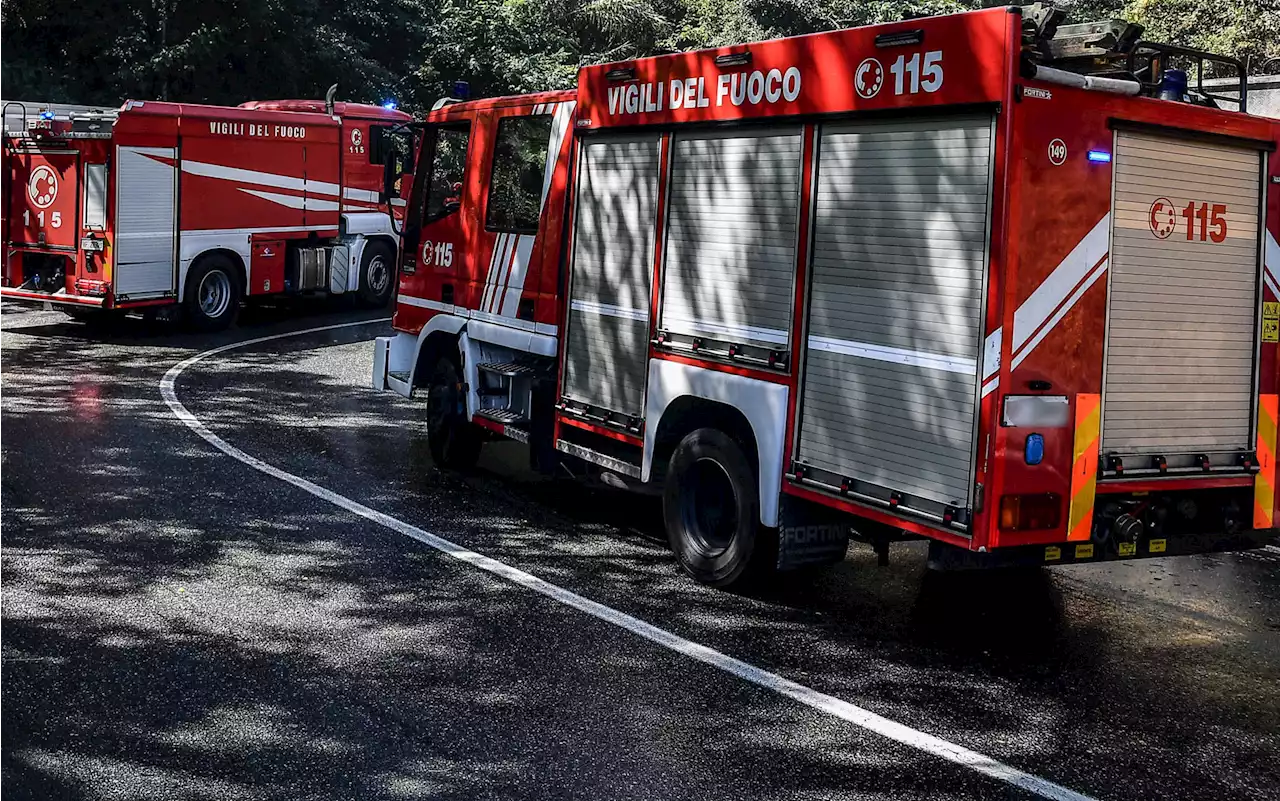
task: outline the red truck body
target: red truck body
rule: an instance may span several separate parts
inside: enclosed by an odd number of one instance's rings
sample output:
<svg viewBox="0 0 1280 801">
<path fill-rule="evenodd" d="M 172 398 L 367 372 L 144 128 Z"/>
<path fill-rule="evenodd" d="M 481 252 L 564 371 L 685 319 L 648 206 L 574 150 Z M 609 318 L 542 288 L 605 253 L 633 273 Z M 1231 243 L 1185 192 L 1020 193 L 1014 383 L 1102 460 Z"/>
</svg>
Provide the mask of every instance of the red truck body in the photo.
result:
<svg viewBox="0 0 1280 801">
<path fill-rule="evenodd" d="M 392 253 L 398 241 L 387 198 L 380 196 L 384 168 L 370 159 L 373 133 L 410 120 L 407 114 L 374 106 L 339 103 L 327 114 L 323 102 L 273 101 L 226 107 L 130 100 L 116 111 L 43 113 L 10 102 L 26 125 L 4 133 L 4 260 L 0 296 L 11 299 L 122 310 L 177 304 L 189 296 L 187 275 L 212 256 L 229 269 L 235 283 L 233 299 L 315 290 L 342 292 L 359 289 L 358 273 L 365 245 L 378 240 Z M 300 269 L 302 252 L 320 253 L 326 270 Z"/>
<path fill-rule="evenodd" d="M 1027 65 L 1022 14 L 1001 8 L 583 68 L 576 91 L 448 104 L 428 115 L 405 238 L 393 336 L 378 342 L 373 384 L 409 395 L 426 391 L 436 437 L 467 444 L 476 429 L 529 442 L 536 462 L 555 452 L 593 463 L 624 483 L 665 482 L 668 528 L 682 562 L 699 578 L 723 584 L 740 535 L 692 545 L 679 509 L 715 506 L 682 453 L 698 430 L 721 429 L 746 457 L 753 486 L 746 496 L 730 470 L 728 505 L 779 535 L 779 566 L 842 553 L 848 528 L 878 543 L 901 533 L 933 539 L 936 562 L 964 566 L 1101 560 L 1248 547 L 1273 537 L 1280 280 L 1280 165 L 1274 155 L 1280 127 L 1274 120 L 1143 95 L 1134 81 L 1068 86 L 1057 72 Z M 507 206 L 538 210 L 535 219 L 512 217 Z"/>
</svg>

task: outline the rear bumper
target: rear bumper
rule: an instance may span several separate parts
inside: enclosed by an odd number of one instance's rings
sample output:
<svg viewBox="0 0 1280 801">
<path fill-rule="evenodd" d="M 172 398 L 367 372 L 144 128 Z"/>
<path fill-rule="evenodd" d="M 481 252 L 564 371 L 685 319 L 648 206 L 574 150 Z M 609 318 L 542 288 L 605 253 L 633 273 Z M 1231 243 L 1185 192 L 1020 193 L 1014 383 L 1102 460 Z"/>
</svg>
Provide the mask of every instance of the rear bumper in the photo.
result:
<svg viewBox="0 0 1280 801">
<path fill-rule="evenodd" d="M 930 544 L 928 564 L 932 570 L 970 570 L 1009 567 L 1128 561 L 1144 558 L 1251 550 L 1280 542 L 1280 533 L 1275 529 L 1254 529 L 1233 535 L 1221 534 L 1202 534 L 1140 539 L 1132 544 L 1132 553 L 1125 544 L 1113 540 L 1105 542 L 1071 542 L 998 548 L 988 552 L 971 551 L 934 540 Z"/>
<path fill-rule="evenodd" d="M 374 344 L 374 359 L 371 384 L 373 389 L 377 391 L 391 390 L 404 397 L 412 397 L 412 368 L 416 354 L 417 338 L 398 331 L 394 336 L 376 338 Z"/>
<path fill-rule="evenodd" d="M 0 289 L 0 298 L 21 302 L 35 304 L 51 303 L 69 306 L 96 307 L 104 307 L 106 298 L 102 297 L 92 297 L 61 294 L 55 294 L 4 287 Z"/>
</svg>

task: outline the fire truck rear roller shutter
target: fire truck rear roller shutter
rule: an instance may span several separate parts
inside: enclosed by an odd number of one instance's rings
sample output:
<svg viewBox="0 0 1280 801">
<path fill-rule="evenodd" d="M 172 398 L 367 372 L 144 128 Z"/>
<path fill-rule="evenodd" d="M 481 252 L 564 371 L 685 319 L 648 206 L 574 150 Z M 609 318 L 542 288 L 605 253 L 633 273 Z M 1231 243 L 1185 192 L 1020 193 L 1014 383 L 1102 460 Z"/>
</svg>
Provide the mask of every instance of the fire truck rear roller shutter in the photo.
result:
<svg viewBox="0 0 1280 801">
<path fill-rule="evenodd" d="M 640 136 L 588 138 L 582 142 L 574 229 L 564 396 L 570 399 L 631 416 L 642 415 L 648 347 L 653 255 L 655 251 L 658 176 L 660 146 L 657 134 Z"/>
<path fill-rule="evenodd" d="M 107 164 L 86 164 L 84 168 L 85 181 L 84 210 L 84 216 L 83 227 L 87 230 L 99 231 L 105 228 L 106 222 L 107 188 Z"/>
<path fill-rule="evenodd" d="M 1251 449 L 1255 364 L 1261 155 L 1255 150 L 1124 131 L 1117 133 L 1105 383 L 1102 418 L 1102 451 L 1124 455 L 1161 454 L 1171 466 L 1190 466 L 1196 454 L 1211 452 L 1215 463 L 1232 464 L 1234 452 Z M 1194 215 L 1204 206 L 1225 205 L 1226 238 L 1221 242 L 1200 241 L 1200 219 Z M 1162 240 L 1153 230 L 1153 203 L 1167 199 L 1173 230 Z M 1193 203 L 1192 238 L 1188 241 L 1184 208 Z"/>
<path fill-rule="evenodd" d="M 984 273 L 987 261 L 991 119 L 978 117 L 826 125 L 820 133 L 808 342 L 802 393 L 800 458 L 812 467 L 941 504 L 968 505 L 973 478 L 972 458 Z"/>
<path fill-rule="evenodd" d="M 671 187 L 664 262 L 662 327 L 675 333 L 714 338 L 773 348 L 787 344 L 792 310 L 802 137 L 800 127 L 744 132 L 740 131 L 678 135 L 673 143 Z"/>
<path fill-rule="evenodd" d="M 157 296 L 174 291 L 174 260 L 176 217 L 176 168 L 171 164 L 176 158 L 176 150 L 171 148 L 118 147 L 116 167 L 115 246 L 113 273 L 115 293 L 135 299 Z"/>
</svg>

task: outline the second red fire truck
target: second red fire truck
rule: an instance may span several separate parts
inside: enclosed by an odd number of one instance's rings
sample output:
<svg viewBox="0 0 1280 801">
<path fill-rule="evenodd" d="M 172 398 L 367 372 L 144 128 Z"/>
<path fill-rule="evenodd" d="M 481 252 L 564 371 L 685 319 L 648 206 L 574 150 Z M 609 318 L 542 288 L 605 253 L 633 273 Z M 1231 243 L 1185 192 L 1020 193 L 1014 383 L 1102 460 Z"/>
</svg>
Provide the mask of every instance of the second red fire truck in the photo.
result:
<svg viewBox="0 0 1280 801">
<path fill-rule="evenodd" d="M 576 90 L 444 104 L 426 117 L 403 244 L 393 335 L 377 340 L 373 386 L 422 399 L 433 455 L 444 465 L 470 465 L 487 437 L 527 441 L 534 465 L 549 468 L 567 457 L 600 470 L 610 483 L 661 488 L 668 536 L 681 566 L 701 581 L 724 586 L 751 574 L 842 558 L 850 534 L 884 547 L 897 536 L 928 537 L 934 564 L 955 567 L 1086 562 L 1252 547 L 1273 537 L 1280 321 L 1276 122 L 1216 108 L 1212 93 L 1176 66 L 1243 68 L 1230 59 L 1140 40 L 1140 29 L 1119 22 L 1067 27 L 1054 12 L 1001 8 L 583 68 Z"/>
<path fill-rule="evenodd" d="M 402 112 L 377 106 L 304 100 L 255 102 L 229 107 L 132 100 L 113 110 L 6 103 L 3 166 L 6 189 L 3 200 L 4 258 L 0 298 L 54 305 L 78 314 L 107 311 L 180 312 L 195 326 L 212 330 L 230 324 L 242 300 L 304 293 L 355 294 L 368 305 L 384 305 L 393 295 L 398 228 L 394 220 L 398 198 L 382 194 L 384 158 L 395 158 L 396 128 L 411 118 Z"/>
</svg>

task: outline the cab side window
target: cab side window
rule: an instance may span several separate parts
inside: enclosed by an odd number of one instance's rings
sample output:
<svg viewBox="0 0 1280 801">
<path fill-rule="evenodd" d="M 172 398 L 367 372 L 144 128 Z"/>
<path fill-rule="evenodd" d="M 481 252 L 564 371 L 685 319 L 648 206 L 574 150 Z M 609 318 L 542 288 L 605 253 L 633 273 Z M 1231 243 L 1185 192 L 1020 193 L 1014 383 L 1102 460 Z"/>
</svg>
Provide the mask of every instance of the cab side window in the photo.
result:
<svg viewBox="0 0 1280 801">
<path fill-rule="evenodd" d="M 422 219 L 424 224 L 441 218 L 458 210 L 461 203 L 462 188 L 464 184 L 467 151 L 470 133 L 469 124 L 458 126 L 442 126 L 434 130 L 435 142 L 430 174 L 427 178 L 426 195 Z"/>
<path fill-rule="evenodd" d="M 485 222 L 486 230 L 519 233 L 536 233 L 539 223 L 548 145 L 553 119 L 551 115 L 505 117 L 499 120 Z"/>
</svg>

